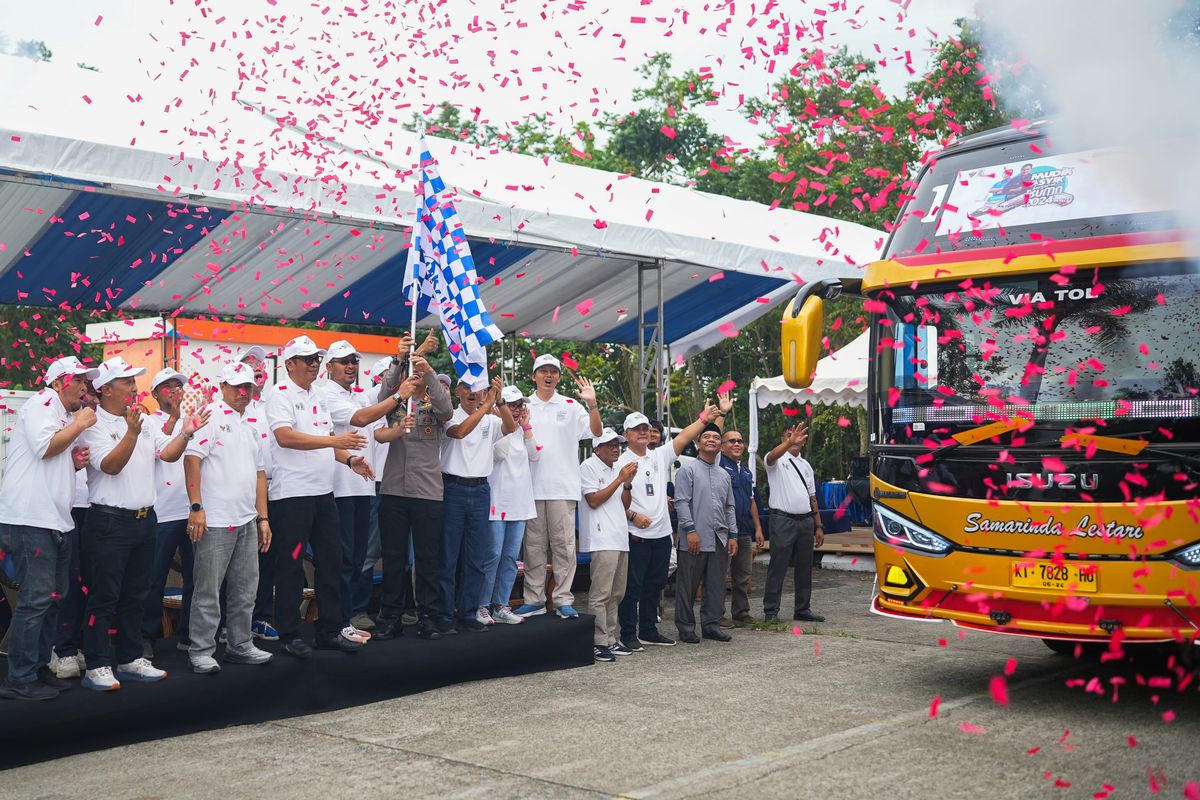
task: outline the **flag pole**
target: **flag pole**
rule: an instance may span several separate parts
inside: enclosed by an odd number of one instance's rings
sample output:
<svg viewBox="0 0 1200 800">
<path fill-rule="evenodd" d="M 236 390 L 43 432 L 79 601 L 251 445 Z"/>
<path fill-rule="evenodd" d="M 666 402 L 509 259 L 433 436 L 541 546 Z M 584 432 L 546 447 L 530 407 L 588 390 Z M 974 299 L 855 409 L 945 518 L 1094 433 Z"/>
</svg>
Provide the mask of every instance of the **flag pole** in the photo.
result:
<svg viewBox="0 0 1200 800">
<path fill-rule="evenodd" d="M 408 376 L 412 376 L 414 368 L 413 363 L 416 346 L 417 307 L 420 292 L 418 282 L 414 281 L 410 287 L 411 316 L 410 325 L 410 345 L 408 357 Z M 419 173 L 417 191 L 423 198 L 425 175 L 420 166 L 420 154 L 424 149 L 425 127 L 421 121 L 418 132 L 419 137 L 418 166 Z M 411 230 L 409 248 L 414 247 L 417 230 L 417 226 L 420 222 L 419 213 Z M 407 414 L 412 416 L 415 403 L 414 398 L 410 395 L 407 406 Z M 417 208 L 421 208 L 423 204 L 419 203 Z"/>
</svg>

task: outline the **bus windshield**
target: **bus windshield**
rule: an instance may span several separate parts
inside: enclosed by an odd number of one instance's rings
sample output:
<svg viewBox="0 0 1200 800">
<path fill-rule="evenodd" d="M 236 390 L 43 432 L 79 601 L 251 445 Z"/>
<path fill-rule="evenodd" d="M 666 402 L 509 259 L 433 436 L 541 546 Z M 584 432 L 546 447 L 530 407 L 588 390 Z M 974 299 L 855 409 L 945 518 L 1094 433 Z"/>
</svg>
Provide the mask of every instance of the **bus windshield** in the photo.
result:
<svg viewBox="0 0 1200 800">
<path fill-rule="evenodd" d="M 1195 262 L 1178 262 L 1035 276 L 970 281 L 908 292 L 884 291 L 867 303 L 878 315 L 875 338 L 875 441 L 879 444 L 926 444 L 931 434 L 945 435 L 1000 419 L 1025 417 L 1057 436 L 1068 426 L 1087 427 L 1107 435 L 1125 434 L 1153 441 L 1170 441 L 1183 427 L 1200 434 L 1200 273 Z"/>
</svg>

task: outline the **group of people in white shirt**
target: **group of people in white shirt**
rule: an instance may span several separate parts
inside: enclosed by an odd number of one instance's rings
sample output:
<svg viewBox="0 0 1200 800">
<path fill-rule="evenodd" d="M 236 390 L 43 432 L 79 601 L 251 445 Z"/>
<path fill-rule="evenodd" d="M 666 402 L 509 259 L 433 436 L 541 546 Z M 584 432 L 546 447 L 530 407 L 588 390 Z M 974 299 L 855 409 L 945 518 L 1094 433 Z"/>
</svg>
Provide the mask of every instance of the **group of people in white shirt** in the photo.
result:
<svg viewBox="0 0 1200 800">
<path fill-rule="evenodd" d="M 578 549 L 591 554 L 590 612 L 595 615 L 595 658 L 608 661 L 652 645 L 675 644 L 658 630 L 659 604 L 674 554 L 667 484 L 679 453 L 699 438 L 702 465 L 713 466 L 731 401 L 724 395 L 670 441 L 653 450 L 654 427 L 640 412 L 626 416 L 622 437 L 601 424 L 594 386 L 576 377 L 577 400 L 558 393 L 563 365 L 551 354 L 534 360 L 532 395 L 496 380 L 485 386 L 436 374 L 425 358 L 439 346 L 432 332 L 419 347 L 403 336 L 397 354 L 374 365 L 371 390 L 358 388 L 360 356 L 348 340 L 322 350 L 306 335 L 289 340 L 279 355 L 287 377 L 267 389 L 264 349 L 253 346 L 223 366 L 212 401 L 191 416 L 180 413 L 187 376 L 168 368 L 154 376 L 151 392 L 160 409 L 144 413 L 134 379 L 145 371 L 114 356 L 94 370 L 67 356 L 49 365 L 42 390 L 20 410 L 0 491 L 0 545 L 22 588 L 11 626 L 8 673 L 0 698 L 50 700 L 82 675 L 82 686 L 98 691 L 119 690 L 122 681 L 161 681 L 167 674 L 152 663 L 167 572 L 178 551 L 184 582 L 178 642 L 196 673 L 218 674 L 217 644 L 225 643 L 223 662 L 257 665 L 272 659 L 254 640 L 281 640 L 283 653 L 306 659 L 314 647 L 355 653 L 372 639 L 402 636 L 405 611 L 416 611 L 416 634 L 425 640 L 521 622 L 552 609 L 561 618 L 578 618 L 572 590 Z M 720 468 L 680 481 L 680 574 L 689 580 L 688 598 L 735 553 L 738 539 L 729 477 Z M 302 635 L 300 612 L 310 558 L 318 612 L 311 646 Z M 378 617 L 367 616 L 374 563 L 383 555 L 383 582 Z M 700 623 L 705 637 L 727 640 L 706 605 Z M 692 619 L 677 600 L 677 625 L 684 641 L 699 641 L 683 622 Z M 523 602 L 509 605 L 523 552 Z M 580 464 L 579 442 L 591 439 L 593 454 Z"/>
</svg>

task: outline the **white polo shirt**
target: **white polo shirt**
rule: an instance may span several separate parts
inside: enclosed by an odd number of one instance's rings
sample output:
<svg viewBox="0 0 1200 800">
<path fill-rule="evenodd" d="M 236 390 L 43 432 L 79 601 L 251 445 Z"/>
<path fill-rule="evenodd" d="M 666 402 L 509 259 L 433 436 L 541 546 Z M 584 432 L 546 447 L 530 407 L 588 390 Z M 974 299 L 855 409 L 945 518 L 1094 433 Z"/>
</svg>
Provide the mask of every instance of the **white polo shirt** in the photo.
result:
<svg viewBox="0 0 1200 800">
<path fill-rule="evenodd" d="M 335 434 L 349 433 L 352 428 L 350 421 L 356 411 L 369 405 L 367 393 L 355 389 L 347 390 L 332 381 L 327 381 L 324 388 L 327 407 L 332 421 Z M 374 496 L 375 492 L 374 482 L 365 479 L 344 466 L 333 473 L 333 493 L 336 498 L 363 496 Z M 368 445 L 361 450 L 352 451 L 354 455 L 363 457 L 372 467 L 381 472 L 383 467 L 373 460 L 371 426 L 364 426 L 354 429 L 368 439 Z"/>
<path fill-rule="evenodd" d="M 130 457 L 122 470 L 115 475 L 107 475 L 100 468 L 103 461 L 126 435 L 128 425 L 124 416 L 116 416 L 97 406 L 96 412 L 97 422 L 80 437 L 81 443 L 89 446 L 88 482 L 90 503 L 132 510 L 156 505 L 157 496 L 156 463 L 161 450 L 174 438 L 162 432 L 161 424 L 157 424 L 151 415 L 143 415 L 141 431 Z"/>
<path fill-rule="evenodd" d="M 581 482 L 581 495 L 579 505 L 579 550 L 585 552 L 610 551 L 629 551 L 628 526 L 622 501 L 622 490 L 619 486 L 609 500 L 593 510 L 583 496 L 605 488 L 615 481 L 620 470 L 617 462 L 611 467 L 606 466 L 600 458 L 594 454 L 583 462 L 580 468 Z"/>
<path fill-rule="evenodd" d="M 268 424 L 271 432 L 270 441 L 272 472 L 268 499 L 276 500 L 294 497 L 320 496 L 333 493 L 333 476 L 335 467 L 346 468 L 337 464 L 332 449 L 297 450 L 281 447 L 274 435 L 274 431 L 286 427 L 296 432 L 316 436 L 331 436 L 333 427 L 326 405 L 324 390 L 314 385 L 307 390 L 303 390 L 286 378 L 265 393 Z"/>
<path fill-rule="evenodd" d="M 157 498 L 155 504 L 155 510 L 158 522 L 165 522 L 186 520 L 191 507 L 187 497 L 183 466 L 182 456 L 177 462 L 166 462 L 156 458 L 155 467 L 155 479 L 157 483 Z M 170 416 L 159 409 L 152 414 L 146 416 L 144 425 L 155 424 L 161 429 Z M 183 431 L 184 420 L 179 418 L 170 434 L 172 438 Z"/>
<path fill-rule="evenodd" d="M 632 482 L 630 510 L 649 517 L 652 523 L 643 530 L 626 521 L 626 529 L 629 534 L 645 539 L 669 537 L 672 532 L 668 505 L 667 484 L 673 466 L 678 457 L 672 444 L 668 441 L 656 449 L 648 450 L 645 456 L 639 457 L 628 448 L 618 459 L 614 467 L 619 471 L 626 463 L 638 462 L 638 470 Z"/>
<path fill-rule="evenodd" d="M 815 495 L 816 489 L 814 473 L 810 464 L 802 457 L 786 453 L 775 462 L 766 466 L 766 474 L 768 479 L 770 508 L 792 514 L 805 514 L 812 511 L 811 496 Z"/>
<path fill-rule="evenodd" d="M 56 391 L 45 388 L 27 400 L 20 409 L 16 423 L 11 431 L 0 494 L 0 523 L 33 527 L 65 533 L 75 528 L 70 512 L 75 488 L 75 473 L 70 447 L 50 459 L 43 458 L 54 436 L 72 422 Z"/>
<path fill-rule="evenodd" d="M 89 505 L 88 496 L 87 471 L 86 467 L 75 471 L 75 483 L 73 508 L 82 508 L 86 509 Z"/>
<path fill-rule="evenodd" d="M 272 438 L 267 418 L 266 405 L 262 399 L 249 401 L 245 414 L 245 418 L 255 430 L 266 475 L 270 479 L 272 474 L 271 463 L 271 444 Z"/>
<path fill-rule="evenodd" d="M 444 473 L 465 478 L 487 478 L 491 474 L 494 459 L 493 448 L 495 444 L 502 436 L 502 423 L 498 416 L 491 414 L 486 414 L 466 437 L 457 440 L 445 435 L 441 443 L 441 468 Z M 445 426 L 447 430 L 467 419 L 469 415 L 461 406 L 454 411 Z"/>
<path fill-rule="evenodd" d="M 489 520 L 516 521 L 532 519 L 537 516 L 532 491 L 530 462 L 536 462 L 540 456 L 535 440 L 526 441 L 524 431 L 519 428 L 512 433 L 501 437 L 493 447 L 494 464 L 489 479 L 491 503 Z"/>
<path fill-rule="evenodd" d="M 532 466 L 533 496 L 535 500 L 563 500 L 578 501 L 580 496 L 579 441 L 592 437 L 588 412 L 585 406 L 556 392 L 549 401 L 543 401 L 534 394 L 527 402 L 530 412 L 530 423 L 541 447 L 540 459 Z"/>
<path fill-rule="evenodd" d="M 211 414 L 208 424 L 199 430 L 188 445 L 184 457 L 194 456 L 201 459 L 200 495 L 205 511 L 206 522 L 209 528 L 231 528 L 243 526 L 257 517 L 256 495 L 257 485 L 257 473 L 263 469 L 259 439 L 255 428 L 244 415 L 240 415 L 221 399 L 208 406 Z"/>
</svg>

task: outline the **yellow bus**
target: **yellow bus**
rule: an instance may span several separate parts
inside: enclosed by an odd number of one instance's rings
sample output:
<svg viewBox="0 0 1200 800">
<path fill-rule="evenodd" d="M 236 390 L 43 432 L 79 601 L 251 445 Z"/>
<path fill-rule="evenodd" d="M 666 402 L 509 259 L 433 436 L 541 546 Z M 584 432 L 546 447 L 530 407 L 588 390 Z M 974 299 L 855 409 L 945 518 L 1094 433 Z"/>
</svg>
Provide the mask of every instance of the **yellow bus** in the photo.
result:
<svg viewBox="0 0 1200 800">
<path fill-rule="evenodd" d="M 949 620 L 960 627 L 1041 638 L 1056 652 L 1073 652 L 1077 642 L 1176 642 L 1195 645 L 1200 623 L 1200 280 L 1192 231 L 1182 230 L 1168 198 L 1155 196 L 1139 178 L 1158 168 L 1153 150 L 1059 148 L 1042 123 L 966 137 L 924 164 L 880 259 L 855 278 L 806 284 L 784 314 L 781 354 L 786 378 L 794 388 L 808 386 L 822 349 L 823 301 L 844 293 L 861 294 L 871 325 L 872 366 L 869 381 L 869 432 L 876 582 L 871 608 L 881 615 L 914 620 Z"/>
</svg>

